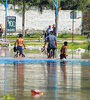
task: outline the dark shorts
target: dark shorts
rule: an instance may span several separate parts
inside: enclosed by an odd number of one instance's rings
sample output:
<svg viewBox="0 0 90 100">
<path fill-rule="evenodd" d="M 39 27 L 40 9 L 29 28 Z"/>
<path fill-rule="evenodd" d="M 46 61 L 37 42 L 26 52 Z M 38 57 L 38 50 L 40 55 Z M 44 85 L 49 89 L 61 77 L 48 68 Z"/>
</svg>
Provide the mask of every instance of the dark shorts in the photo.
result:
<svg viewBox="0 0 90 100">
<path fill-rule="evenodd" d="M 50 53 L 50 49 L 51 50 L 54 52 L 56 48 L 47 48 L 47 52 Z"/>
<path fill-rule="evenodd" d="M 60 54 L 60 59 L 65 59 L 63 58 L 67 59 L 66 58 L 65 54 Z"/>
<path fill-rule="evenodd" d="M 17 50 L 19 50 L 20 54 L 23 54 L 22 47 L 21 46 L 17 46 Z"/>
</svg>

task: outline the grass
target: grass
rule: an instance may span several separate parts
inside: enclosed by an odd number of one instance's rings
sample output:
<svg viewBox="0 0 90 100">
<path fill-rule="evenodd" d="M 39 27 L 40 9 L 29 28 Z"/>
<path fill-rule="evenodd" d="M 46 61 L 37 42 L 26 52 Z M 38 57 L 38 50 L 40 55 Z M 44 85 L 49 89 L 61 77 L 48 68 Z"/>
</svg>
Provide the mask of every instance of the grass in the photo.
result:
<svg viewBox="0 0 90 100">
<path fill-rule="evenodd" d="M 44 45 L 44 41 L 40 42 L 39 39 L 39 37 L 43 34 L 39 33 L 34 34 L 36 33 L 32 34 L 26 34 L 25 38 L 24 36 L 24 41 L 26 45 L 32 45 L 43 46 Z M 85 41 L 87 42 L 76 43 L 78 42 L 69 42 L 68 45 L 68 49 L 73 49 L 82 48 L 87 50 L 88 49 L 88 45 L 90 45 L 90 41 Z M 72 40 L 72 34 L 59 34 L 57 38 L 58 42 L 56 43 L 58 44 L 57 47 L 59 50 L 63 44 L 63 41 L 68 40 Z M 87 35 L 80 35 L 74 34 L 73 37 L 74 40 L 87 40 Z M 11 45 L 13 45 L 15 41 L 18 37 L 18 35 L 9 35 L 11 36 L 7 36 L 7 38 L 10 42 Z"/>
<path fill-rule="evenodd" d="M 88 49 L 88 45 L 87 45 L 83 43 L 78 43 L 74 42 L 72 43 L 68 43 L 68 48 L 71 49 L 75 49 L 80 48 L 88 50 L 86 49 Z"/>
<path fill-rule="evenodd" d="M 90 43 L 89 41 L 89 43 L 85 42 L 81 43 L 72 42 L 74 43 L 70 42 L 68 44 L 68 49 L 72 49 L 70 50 L 80 48 L 87 50 L 88 50 L 88 46 Z M 60 49 L 63 44 L 64 43 L 59 43 L 57 46 L 58 49 Z"/>
<path fill-rule="evenodd" d="M 35 33 L 31 34 L 26 34 L 24 38 L 24 40 L 39 40 L 39 39 L 42 34 L 43 33 Z M 62 40 L 67 39 L 68 40 L 72 40 L 72 34 L 58 34 L 57 40 Z M 87 40 L 87 35 L 84 35 L 74 34 L 73 37 L 74 40 Z M 13 40 L 11 39 L 16 40 L 17 37 L 18 39 L 18 35 L 9 35 L 6 37 L 10 40 Z M 5 36 L 4 35 L 4 37 L 5 37 Z"/>
<path fill-rule="evenodd" d="M 67 39 L 68 40 L 72 40 L 72 34 L 60 34 L 58 35 L 58 39 L 61 38 L 62 40 Z M 73 37 L 74 40 L 87 40 L 87 35 L 84 35 L 74 34 Z"/>
</svg>

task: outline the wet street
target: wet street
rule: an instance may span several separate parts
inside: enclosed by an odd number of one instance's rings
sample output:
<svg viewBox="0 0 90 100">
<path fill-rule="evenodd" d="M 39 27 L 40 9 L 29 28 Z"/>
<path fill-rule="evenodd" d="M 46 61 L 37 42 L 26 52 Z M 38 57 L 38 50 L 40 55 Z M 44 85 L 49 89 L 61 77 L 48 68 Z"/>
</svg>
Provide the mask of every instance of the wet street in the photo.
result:
<svg viewBox="0 0 90 100">
<path fill-rule="evenodd" d="M 29 49 L 25 51 L 24 52 L 26 56 L 25 58 L 21 60 L 15 59 L 13 58 L 15 53 L 13 53 L 13 50 L 9 48 L 0 48 L 0 100 L 8 100 L 7 97 L 11 98 L 9 99 L 11 100 L 15 99 L 16 100 L 89 100 L 90 98 L 90 52 L 83 53 L 77 52 L 79 53 L 73 52 L 75 53 L 68 53 L 68 58 L 66 59 L 71 59 L 71 62 L 70 60 L 63 62 L 64 61 L 54 60 L 46 60 L 47 58 L 45 53 L 42 53 L 38 50 L 29 50 Z M 43 92 L 43 95 L 36 95 L 32 96 L 31 94 L 31 90 L 33 89 L 37 89 Z M 59 58 L 59 53 L 57 53 L 57 57 Z"/>
</svg>

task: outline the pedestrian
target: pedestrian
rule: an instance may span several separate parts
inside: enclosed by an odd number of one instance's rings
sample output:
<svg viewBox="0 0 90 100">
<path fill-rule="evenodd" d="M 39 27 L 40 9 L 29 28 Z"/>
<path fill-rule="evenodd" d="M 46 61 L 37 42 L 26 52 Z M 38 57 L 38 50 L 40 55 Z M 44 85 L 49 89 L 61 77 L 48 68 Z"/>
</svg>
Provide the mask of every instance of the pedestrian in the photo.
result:
<svg viewBox="0 0 90 100">
<path fill-rule="evenodd" d="M 3 27 L 1 23 L 0 25 L 0 39 L 4 38 L 3 37 Z"/>
<path fill-rule="evenodd" d="M 55 58 L 55 51 L 57 48 L 57 39 L 55 35 L 54 36 L 54 32 L 50 32 L 50 34 L 46 37 L 44 45 L 42 50 L 44 50 L 47 43 L 48 41 L 47 53 L 47 57 L 50 58 L 50 50 L 52 50 L 53 54 L 53 58 Z"/>
<path fill-rule="evenodd" d="M 50 24 L 47 30 L 46 29 L 47 37 L 49 35 L 52 30 L 51 26 Z"/>
<path fill-rule="evenodd" d="M 54 24 L 53 23 L 52 30 L 53 31 L 55 36 L 56 36 L 56 28 Z"/>
<path fill-rule="evenodd" d="M 17 50 L 19 50 L 20 57 L 22 57 L 23 53 L 22 47 L 24 46 L 24 49 L 26 49 L 24 42 L 23 35 L 21 34 L 19 34 L 19 38 L 15 41 L 14 46 L 15 48 L 16 46 L 16 42 L 17 44 Z"/>
<path fill-rule="evenodd" d="M 61 48 L 60 53 L 61 51 L 60 58 L 61 59 L 63 59 L 61 60 L 66 59 L 67 55 L 66 50 L 67 52 L 67 47 L 68 43 L 69 42 L 65 41 L 63 46 Z"/>
</svg>

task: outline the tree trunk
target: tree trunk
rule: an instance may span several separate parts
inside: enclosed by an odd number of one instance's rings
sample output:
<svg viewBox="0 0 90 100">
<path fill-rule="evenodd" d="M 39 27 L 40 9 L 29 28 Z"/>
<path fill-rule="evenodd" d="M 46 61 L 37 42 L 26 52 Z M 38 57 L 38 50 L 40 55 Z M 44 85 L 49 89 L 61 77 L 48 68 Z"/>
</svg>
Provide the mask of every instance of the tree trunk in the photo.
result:
<svg viewBox="0 0 90 100">
<path fill-rule="evenodd" d="M 72 25 L 72 41 L 73 43 L 73 39 L 74 29 L 74 12 L 73 10 L 73 14 Z"/>
<path fill-rule="evenodd" d="M 25 35 L 25 0 L 23 0 L 23 7 L 22 20 L 22 34 Z"/>
<path fill-rule="evenodd" d="M 58 35 L 58 16 L 54 16 L 56 17 L 55 20 L 55 31 L 57 37 Z"/>
<path fill-rule="evenodd" d="M 56 4 L 55 13 L 55 31 L 57 37 L 58 35 L 58 0 L 56 0 Z"/>
</svg>

